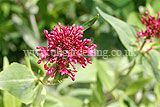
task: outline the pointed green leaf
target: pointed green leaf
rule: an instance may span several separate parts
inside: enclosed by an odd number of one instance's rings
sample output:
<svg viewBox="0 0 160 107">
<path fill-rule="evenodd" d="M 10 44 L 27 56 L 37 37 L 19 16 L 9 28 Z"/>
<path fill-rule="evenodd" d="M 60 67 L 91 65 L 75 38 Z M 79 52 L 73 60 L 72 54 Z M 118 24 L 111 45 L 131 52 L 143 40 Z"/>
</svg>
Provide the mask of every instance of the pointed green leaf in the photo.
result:
<svg viewBox="0 0 160 107">
<path fill-rule="evenodd" d="M 105 13 L 101 10 L 98 8 L 97 7 L 98 12 L 103 18 L 103 19 L 109 23 L 110 23 L 117 33 L 122 43 L 128 51 L 130 51 L 134 49 L 136 44 L 137 38 L 136 31 L 137 30 L 125 22 L 123 22 L 123 21 L 116 18 Z"/>
<path fill-rule="evenodd" d="M 84 29 L 83 28 L 83 32 L 89 28 L 95 23 L 99 16 L 99 14 L 97 14 L 94 18 L 87 22 L 82 25 Z"/>
</svg>

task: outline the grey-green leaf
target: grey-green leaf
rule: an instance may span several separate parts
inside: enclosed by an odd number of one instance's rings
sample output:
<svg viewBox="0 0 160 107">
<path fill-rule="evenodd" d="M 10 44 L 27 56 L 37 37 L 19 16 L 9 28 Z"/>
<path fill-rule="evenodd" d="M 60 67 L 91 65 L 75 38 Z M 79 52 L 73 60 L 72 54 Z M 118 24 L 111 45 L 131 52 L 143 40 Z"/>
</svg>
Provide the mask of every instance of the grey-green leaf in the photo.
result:
<svg viewBox="0 0 160 107">
<path fill-rule="evenodd" d="M 0 89 L 8 91 L 9 93 L 18 98 L 24 103 L 27 104 L 31 103 L 36 99 L 38 91 L 39 91 L 39 85 L 40 85 L 37 80 L 36 78 L 30 70 L 24 65 L 16 63 L 12 63 L 12 64 L 8 66 L 5 70 L 0 73 Z"/>
<path fill-rule="evenodd" d="M 97 9 L 99 13 L 103 18 L 103 19 L 109 23 L 110 23 L 117 33 L 122 43 L 128 51 L 130 51 L 134 49 L 136 44 L 137 37 L 135 36 L 137 36 L 136 33 L 136 29 L 130 25 L 125 22 L 124 23 L 121 19 L 120 21 L 119 19 L 105 13 L 101 10 L 98 8 Z"/>
</svg>

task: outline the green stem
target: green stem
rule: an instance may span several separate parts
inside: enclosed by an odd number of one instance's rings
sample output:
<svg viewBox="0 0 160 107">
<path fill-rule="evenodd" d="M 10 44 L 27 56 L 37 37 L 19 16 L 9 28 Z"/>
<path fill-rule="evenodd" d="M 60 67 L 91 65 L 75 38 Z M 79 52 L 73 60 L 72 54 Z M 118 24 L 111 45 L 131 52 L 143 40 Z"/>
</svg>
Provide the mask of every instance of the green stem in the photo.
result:
<svg viewBox="0 0 160 107">
<path fill-rule="evenodd" d="M 129 70 L 125 76 L 124 74 L 124 77 L 115 85 L 107 95 L 105 98 L 107 101 L 108 99 L 108 98 L 117 87 L 118 89 L 119 85 L 121 85 L 123 83 L 126 78 L 127 76 L 128 78 L 128 76 L 134 67 L 136 63 L 135 62 L 135 58 L 134 61 L 132 65 L 130 66 Z"/>
<path fill-rule="evenodd" d="M 49 75 L 45 75 L 45 76 L 42 81 L 45 85 L 46 84 L 48 80 L 48 78 L 51 76 Z"/>
<path fill-rule="evenodd" d="M 146 42 L 145 43 L 145 39 L 144 41 L 141 47 L 140 48 L 140 52 L 142 50 Z"/>
</svg>

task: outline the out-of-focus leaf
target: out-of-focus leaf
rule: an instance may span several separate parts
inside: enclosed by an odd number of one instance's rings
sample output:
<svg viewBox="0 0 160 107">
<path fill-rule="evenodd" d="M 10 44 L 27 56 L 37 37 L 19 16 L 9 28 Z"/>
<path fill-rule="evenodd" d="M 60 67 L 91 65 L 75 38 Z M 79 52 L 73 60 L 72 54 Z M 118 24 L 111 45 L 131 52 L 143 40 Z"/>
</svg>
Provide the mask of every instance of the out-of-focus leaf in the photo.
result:
<svg viewBox="0 0 160 107">
<path fill-rule="evenodd" d="M 1 48 L 1 52 L 3 56 L 4 54 L 4 56 L 8 54 L 9 49 L 8 48 L 7 41 L 2 38 L 0 42 L 2 43 L 0 44 L 2 44 L 0 48 Z"/>
<path fill-rule="evenodd" d="M 39 7 L 39 12 L 42 17 L 45 17 L 47 14 L 47 1 L 43 0 L 39 0 L 37 4 Z M 58 7 L 59 7 L 59 6 L 58 5 Z"/>
<path fill-rule="evenodd" d="M 106 21 L 112 25 L 112 26 L 116 31 L 117 32 L 120 39 L 122 43 L 128 51 L 130 51 L 134 49 L 136 47 L 133 45 L 136 45 L 137 38 L 136 35 L 137 37 L 136 33 L 136 29 L 131 26 L 128 24 L 124 22 L 123 21 L 116 18 L 105 13 L 101 10 L 98 8 L 97 9 L 99 13 L 104 19 Z"/>
<path fill-rule="evenodd" d="M 115 5 L 117 7 L 121 7 L 125 6 L 126 3 L 127 5 L 130 0 L 111 0 L 113 1 L 107 0 L 101 0 L 111 5 Z"/>
<path fill-rule="evenodd" d="M 7 68 L 9 65 L 9 61 L 7 57 L 8 56 L 4 56 L 3 59 L 3 70 Z"/>
<path fill-rule="evenodd" d="M 149 0 L 147 1 L 151 1 L 151 5 L 155 11 L 155 12 L 159 12 L 160 1 L 158 0 Z"/>
<path fill-rule="evenodd" d="M 14 14 L 12 17 L 12 19 L 16 25 L 17 28 L 20 33 L 21 33 L 24 40 L 28 45 L 29 46 L 33 49 L 35 49 L 36 46 L 39 46 L 39 42 L 34 36 L 33 32 L 25 25 L 24 25 L 22 21 L 18 16 Z"/>
<path fill-rule="evenodd" d="M 23 13 L 23 9 L 22 6 L 18 5 L 20 6 L 16 5 L 12 5 L 11 8 L 12 11 L 16 13 Z"/>
<path fill-rule="evenodd" d="M 160 105 L 160 84 L 159 83 L 155 83 L 157 84 L 154 86 L 154 92 L 156 99 L 156 101 L 154 101 L 158 104 L 156 105 Z"/>
<path fill-rule="evenodd" d="M 115 76 L 111 73 L 114 71 L 111 71 L 111 69 L 108 64 L 103 61 L 99 60 L 97 60 L 97 66 L 98 72 L 97 73 L 99 78 L 101 82 L 105 87 L 107 90 L 111 90 L 115 84 L 114 77 Z"/>
<path fill-rule="evenodd" d="M 83 104 L 80 100 L 70 97 L 64 96 L 59 96 L 47 95 L 46 98 L 44 105 L 44 107 L 82 107 L 82 103 Z"/>
<path fill-rule="evenodd" d="M 26 2 L 26 6 L 29 7 L 36 5 L 39 0 L 27 0 Z"/>
<path fill-rule="evenodd" d="M 12 64 L 8 66 L 5 70 L 0 73 L 0 89 L 8 91 L 8 92 L 14 96 L 15 96 L 20 99 L 23 103 L 28 104 L 33 102 L 37 97 L 39 93 L 40 88 L 42 87 L 40 83 L 39 84 L 37 79 L 26 66 L 16 63 L 12 63 Z"/>
<path fill-rule="evenodd" d="M 142 29 L 143 27 L 144 29 L 144 26 L 140 20 L 139 15 L 138 17 L 138 13 L 134 12 L 132 12 L 128 15 L 127 20 L 127 22 L 132 25 L 137 26 Z"/>
<path fill-rule="evenodd" d="M 120 95 L 120 97 L 118 102 L 119 103 L 119 107 L 137 107 L 135 103 L 132 99 L 127 96 L 124 96 L 124 92 L 123 95 Z M 118 105 L 114 106 L 113 107 L 117 107 Z M 111 107 L 112 107 L 112 106 Z"/>
<path fill-rule="evenodd" d="M 158 51 L 154 50 L 150 50 L 152 51 L 149 51 L 149 54 L 146 58 L 148 59 L 148 61 L 150 64 L 152 68 L 152 70 L 156 80 L 159 82 L 160 82 L 160 70 L 158 69 L 159 61 L 158 62 L 159 56 L 160 56 Z M 149 58 L 147 58 L 147 57 L 148 57 Z"/>
<path fill-rule="evenodd" d="M 86 83 L 95 82 L 96 80 L 96 75 L 97 69 L 96 64 L 93 60 L 93 62 L 90 66 L 90 64 L 86 66 L 85 70 L 84 68 L 81 68 L 83 67 L 79 64 L 77 64 L 76 67 L 78 72 L 77 72 L 75 77 L 75 81 L 73 81 L 69 78 L 65 80 L 60 84 L 58 85 L 57 90 L 59 91 L 63 89 L 69 85 L 79 83 Z"/>
<path fill-rule="evenodd" d="M 103 107 L 104 101 L 105 101 L 104 94 L 102 87 L 102 84 L 98 76 L 97 75 L 97 79 L 96 84 L 92 84 L 91 87 L 92 91 L 92 95 L 90 101 L 90 103 L 89 103 L 91 107 L 98 107 L 96 106 L 101 107 Z"/>
<path fill-rule="evenodd" d="M 81 0 L 81 2 L 87 9 L 89 13 L 93 13 L 92 12 L 94 8 L 94 0 Z"/>
<path fill-rule="evenodd" d="M 126 89 L 125 93 L 128 95 L 132 95 L 136 93 L 137 91 L 138 93 L 138 89 L 139 90 L 149 83 L 150 82 L 152 78 L 142 78 L 140 79 L 135 81 L 129 84 L 129 85 Z"/>
<path fill-rule="evenodd" d="M 83 32 L 89 28 L 95 23 L 99 16 L 99 14 L 97 14 L 94 18 L 87 22 L 82 25 L 84 29 L 83 28 Z"/>
<path fill-rule="evenodd" d="M 4 14 L 4 16 L 8 16 L 10 12 L 10 4 L 8 3 L 2 3 L 1 6 L 1 8 Z"/>
<path fill-rule="evenodd" d="M 3 101 L 4 107 L 21 107 L 21 103 L 19 99 L 11 95 L 11 94 L 6 91 L 4 91 L 3 96 Z"/>
<path fill-rule="evenodd" d="M 84 97 L 92 95 L 91 94 L 91 90 L 86 88 L 87 89 L 83 88 L 75 88 L 77 89 L 73 89 L 67 93 L 67 96 L 82 97 L 84 96 Z"/>
</svg>

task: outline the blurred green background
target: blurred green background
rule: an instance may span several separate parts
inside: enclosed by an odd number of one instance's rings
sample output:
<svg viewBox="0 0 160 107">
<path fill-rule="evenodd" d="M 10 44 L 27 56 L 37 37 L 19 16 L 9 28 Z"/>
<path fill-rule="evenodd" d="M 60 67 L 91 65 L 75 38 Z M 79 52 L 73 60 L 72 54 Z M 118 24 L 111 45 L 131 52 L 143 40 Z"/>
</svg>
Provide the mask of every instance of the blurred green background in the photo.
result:
<svg viewBox="0 0 160 107">
<path fill-rule="evenodd" d="M 140 21 L 141 15 L 146 9 L 152 14 L 154 14 L 160 10 L 160 0 L 0 0 L 0 71 L 2 70 L 3 62 L 3 57 L 7 56 L 10 62 L 17 62 L 24 63 L 24 54 L 23 50 L 35 49 L 36 46 L 46 45 L 46 39 L 43 33 L 44 29 L 50 30 L 54 26 L 58 24 L 56 23 L 61 21 L 62 25 L 69 25 L 76 24 L 81 25 L 85 22 L 91 19 L 97 15 L 96 7 L 98 7 L 105 12 L 118 18 L 132 25 L 144 28 Z M 153 76 L 149 68 L 144 72 L 138 64 L 133 71 L 132 76 L 119 87 L 115 92 L 115 96 L 120 96 L 112 102 L 113 97 L 107 100 L 108 101 L 103 101 L 102 94 L 106 95 L 107 93 L 121 77 L 123 69 L 127 67 L 129 62 L 129 57 L 110 57 L 107 59 L 103 59 L 102 57 L 98 57 L 93 60 L 93 64 L 88 66 L 86 69 L 82 69 L 79 65 L 78 69 L 79 73 L 77 73 L 75 82 L 72 82 L 69 78 L 60 84 L 55 86 L 46 86 L 48 94 L 52 95 L 56 95 L 69 96 L 69 98 L 48 96 L 45 103 L 47 107 L 62 107 L 57 103 L 57 99 L 61 103 L 66 104 L 65 107 L 76 107 L 72 101 L 80 105 L 98 107 L 105 106 L 101 102 L 111 103 L 110 107 L 111 106 L 116 107 L 120 106 L 123 107 L 140 107 L 138 106 L 147 107 L 159 107 L 160 103 L 160 85 L 156 84 L 155 80 L 151 79 Z M 84 32 L 84 38 L 90 38 L 98 45 L 97 49 L 104 50 L 109 50 L 108 55 L 109 55 L 111 50 L 121 50 L 124 52 L 125 48 L 120 41 L 114 29 L 100 17 L 97 22 L 90 28 Z M 4 104 L 2 95 L 0 98 L 0 105 Z M 97 78 L 97 72 L 102 72 L 101 76 Z M 70 106 L 66 105 L 70 102 Z M 134 86 L 139 88 L 134 89 Z M 133 87 L 133 90 L 130 91 Z M 129 95 L 127 92 L 129 91 Z"/>
</svg>

